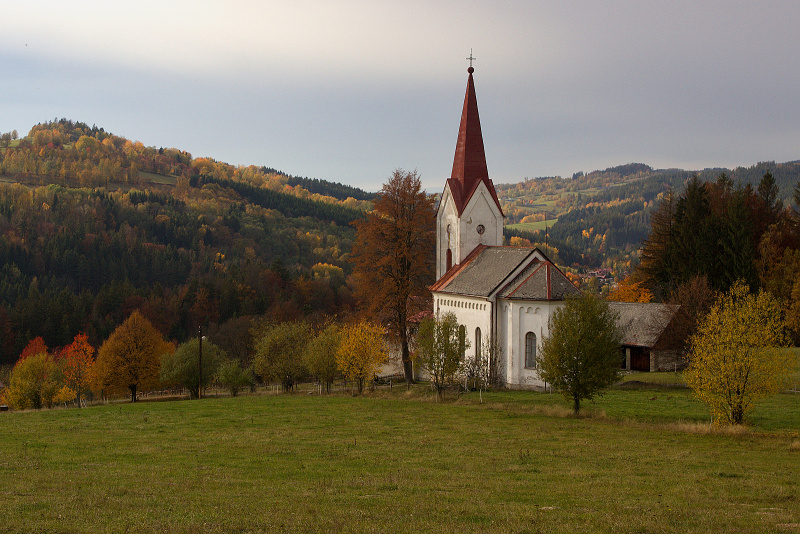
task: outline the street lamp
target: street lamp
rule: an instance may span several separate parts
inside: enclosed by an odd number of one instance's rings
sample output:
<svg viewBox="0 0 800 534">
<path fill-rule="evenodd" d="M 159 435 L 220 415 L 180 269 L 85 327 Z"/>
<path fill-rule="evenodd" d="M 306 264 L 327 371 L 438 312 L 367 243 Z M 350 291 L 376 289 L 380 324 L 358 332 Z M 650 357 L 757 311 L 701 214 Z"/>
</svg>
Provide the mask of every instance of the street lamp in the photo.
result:
<svg viewBox="0 0 800 534">
<path fill-rule="evenodd" d="M 201 397 L 202 383 L 202 342 L 203 338 L 202 331 L 202 326 L 198 326 L 199 344 L 198 367 L 198 386 L 197 395 L 198 401 Z"/>
</svg>

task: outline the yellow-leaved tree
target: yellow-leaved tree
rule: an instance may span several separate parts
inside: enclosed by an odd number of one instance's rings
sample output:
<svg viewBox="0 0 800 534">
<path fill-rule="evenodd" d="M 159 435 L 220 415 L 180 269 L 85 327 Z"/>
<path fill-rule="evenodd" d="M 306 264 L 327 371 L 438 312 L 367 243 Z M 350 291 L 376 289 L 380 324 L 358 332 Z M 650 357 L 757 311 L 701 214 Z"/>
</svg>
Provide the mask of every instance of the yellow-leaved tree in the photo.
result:
<svg viewBox="0 0 800 534">
<path fill-rule="evenodd" d="M 719 297 L 701 323 L 697 333 L 692 337 L 689 355 L 689 365 L 684 374 L 687 383 L 704 403 L 708 405 L 715 423 L 742 424 L 745 415 L 758 400 L 776 393 L 781 387 L 794 365 L 791 353 L 784 348 L 788 346 L 788 338 L 781 314 L 781 304 L 770 294 L 762 290 L 755 294 L 751 293 L 747 285 L 741 280 L 735 283 L 727 293 Z"/>
<path fill-rule="evenodd" d="M 363 392 L 365 381 L 373 377 L 381 364 L 385 361 L 387 353 L 385 348 L 383 327 L 365 321 L 346 326 L 342 330 L 339 344 L 336 350 L 336 363 L 346 379 L 352 380 L 357 386 L 359 394 Z"/>
<path fill-rule="evenodd" d="M 160 332 L 146 319 L 138 311 L 134 311 L 129 318 L 119 326 L 101 346 L 92 373 L 92 390 L 114 393 L 130 389 L 132 403 L 136 401 L 137 390 L 154 389 L 159 383 L 160 364 L 162 355 L 173 352 L 176 347 L 164 340 Z"/>
<path fill-rule="evenodd" d="M 653 300 L 653 296 L 642 280 L 634 281 L 630 275 L 618 283 L 616 288 L 611 291 L 608 296 L 608 301 L 620 302 L 643 303 L 648 303 Z"/>
<path fill-rule="evenodd" d="M 59 373 L 55 363 L 50 355 L 45 352 L 40 352 L 19 360 L 13 368 L 8 387 L 5 392 L 6 401 L 15 409 L 38 409 L 44 406 L 53 407 L 54 399 L 61 385 Z"/>
</svg>

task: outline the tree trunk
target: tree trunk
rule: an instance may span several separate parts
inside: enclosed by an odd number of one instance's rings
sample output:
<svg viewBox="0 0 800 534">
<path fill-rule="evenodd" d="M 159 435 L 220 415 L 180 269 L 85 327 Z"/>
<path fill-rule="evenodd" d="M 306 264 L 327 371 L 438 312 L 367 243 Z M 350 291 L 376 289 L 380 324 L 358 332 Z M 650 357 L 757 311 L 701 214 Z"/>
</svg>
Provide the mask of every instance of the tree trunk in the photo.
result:
<svg viewBox="0 0 800 534">
<path fill-rule="evenodd" d="M 580 399 L 578 395 L 573 395 L 573 402 L 574 400 L 573 406 L 573 410 L 575 415 L 577 415 L 579 411 L 580 403 Z"/>
<path fill-rule="evenodd" d="M 404 377 L 407 384 L 411 384 L 415 382 L 413 372 L 413 363 L 410 357 L 407 329 L 406 324 L 402 325 L 400 330 L 401 352 L 401 356 L 403 367 Z"/>
<path fill-rule="evenodd" d="M 744 416 L 744 410 L 741 403 L 736 403 L 733 407 L 731 414 L 731 423 L 736 424 L 734 425 L 739 425 L 743 424 Z"/>
<path fill-rule="evenodd" d="M 134 383 L 134 385 L 130 385 L 129 388 L 131 392 L 131 402 L 136 402 L 136 391 L 137 387 Z"/>
</svg>

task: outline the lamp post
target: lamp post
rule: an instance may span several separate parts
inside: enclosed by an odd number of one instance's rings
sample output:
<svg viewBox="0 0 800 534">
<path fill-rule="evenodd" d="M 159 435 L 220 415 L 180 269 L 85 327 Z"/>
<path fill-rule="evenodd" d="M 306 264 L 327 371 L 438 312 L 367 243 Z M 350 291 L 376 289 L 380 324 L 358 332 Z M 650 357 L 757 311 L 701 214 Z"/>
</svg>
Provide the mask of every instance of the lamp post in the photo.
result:
<svg viewBox="0 0 800 534">
<path fill-rule="evenodd" d="M 202 331 L 202 326 L 198 326 L 199 344 L 198 367 L 198 386 L 197 395 L 198 401 L 201 397 L 202 383 L 202 342 L 203 338 Z"/>
</svg>

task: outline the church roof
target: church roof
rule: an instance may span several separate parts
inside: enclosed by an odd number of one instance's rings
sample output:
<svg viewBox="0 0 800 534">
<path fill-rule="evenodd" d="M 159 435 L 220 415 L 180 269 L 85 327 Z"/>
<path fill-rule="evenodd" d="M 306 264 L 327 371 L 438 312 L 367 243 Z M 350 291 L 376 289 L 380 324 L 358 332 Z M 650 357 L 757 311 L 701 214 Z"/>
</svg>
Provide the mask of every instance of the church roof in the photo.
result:
<svg viewBox="0 0 800 534">
<path fill-rule="evenodd" d="M 560 270 L 549 261 L 538 261 L 531 264 L 500 292 L 499 296 L 503 298 L 531 300 L 563 300 L 569 296 L 580 294 L 580 290 L 574 286 Z"/>
<path fill-rule="evenodd" d="M 491 247 L 480 245 L 460 264 L 455 266 L 430 288 L 433 292 L 488 298 L 496 293 L 501 298 L 536 300 L 563 300 L 566 296 L 579 293 L 578 289 L 570 282 L 562 272 L 549 261 L 539 249 L 522 247 Z"/>
<path fill-rule="evenodd" d="M 651 348 L 655 346 L 677 310 L 678 306 L 674 305 L 653 303 L 639 303 L 611 302 L 609 305 L 611 310 L 620 314 L 616 324 L 623 330 L 623 345 L 645 347 Z"/>
<path fill-rule="evenodd" d="M 518 247 L 491 247 L 480 245 L 469 254 L 461 264 L 456 265 L 431 287 L 432 291 L 447 293 L 486 297 L 493 293 L 500 285 L 518 266 L 532 255 L 535 249 Z"/>
<path fill-rule="evenodd" d="M 447 180 L 459 216 L 461 215 L 481 182 L 485 184 L 502 215 L 498 197 L 492 182 L 489 178 L 475 92 L 473 76 L 474 69 L 470 66 L 467 88 L 462 113 L 451 178 Z"/>
</svg>

